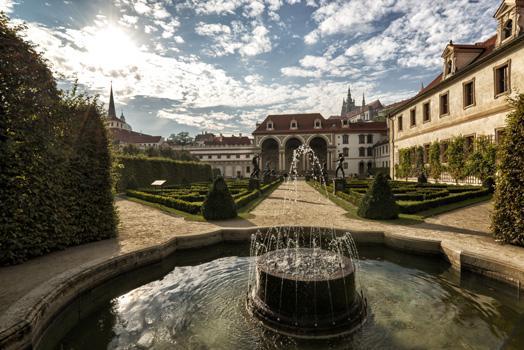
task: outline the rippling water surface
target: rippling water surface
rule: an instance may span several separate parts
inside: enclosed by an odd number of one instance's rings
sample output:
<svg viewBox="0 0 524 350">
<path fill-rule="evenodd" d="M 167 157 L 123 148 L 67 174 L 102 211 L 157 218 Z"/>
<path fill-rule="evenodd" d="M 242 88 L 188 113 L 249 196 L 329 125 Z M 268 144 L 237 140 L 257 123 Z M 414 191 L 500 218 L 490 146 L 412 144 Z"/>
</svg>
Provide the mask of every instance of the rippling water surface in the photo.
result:
<svg viewBox="0 0 524 350">
<path fill-rule="evenodd" d="M 523 304 L 517 299 L 516 290 L 477 278 L 461 278 L 445 264 L 436 259 L 422 258 L 380 248 L 360 248 L 361 259 L 359 279 L 369 303 L 369 317 L 364 327 L 351 338 L 333 342 L 304 342 L 278 336 L 266 331 L 245 312 L 245 297 L 250 258 L 241 254 L 216 258 L 206 262 L 177 266 L 160 279 L 142 285 L 108 300 L 76 325 L 56 344 L 49 347 L 61 349 L 296 349 L 475 349 L 524 348 L 518 334 L 524 333 Z"/>
</svg>

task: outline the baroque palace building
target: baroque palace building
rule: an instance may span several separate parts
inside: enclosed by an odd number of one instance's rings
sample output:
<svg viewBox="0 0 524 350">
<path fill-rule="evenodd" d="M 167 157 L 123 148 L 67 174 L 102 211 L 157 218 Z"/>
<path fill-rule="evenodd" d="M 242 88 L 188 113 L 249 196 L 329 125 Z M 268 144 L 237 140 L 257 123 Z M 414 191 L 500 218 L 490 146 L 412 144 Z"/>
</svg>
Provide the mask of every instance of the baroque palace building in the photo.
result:
<svg viewBox="0 0 524 350">
<path fill-rule="evenodd" d="M 343 154 L 345 158 L 344 168 L 346 175 L 352 174 L 367 175 L 368 171 L 375 167 L 373 146 L 387 138 L 386 122 L 360 122 L 350 123 L 347 118 L 337 116 L 326 119 L 320 113 L 310 113 L 308 114 L 294 114 L 268 115 L 262 123 L 258 124 L 256 129 L 253 133 L 255 151 L 261 153 L 262 168 L 269 162 L 271 168 L 281 172 L 289 172 L 294 150 L 305 144 L 310 146 L 319 158 L 321 163 L 327 162 L 328 170 L 333 171 L 336 167 L 337 158 L 339 153 Z M 298 171 L 303 174 L 313 168 L 306 156 L 299 160 Z"/>
<path fill-rule="evenodd" d="M 424 146 L 426 162 L 430 143 L 440 140 L 442 153 L 446 150 L 446 141 L 457 135 L 465 136 L 470 144 L 479 135 L 491 136 L 496 143 L 503 136 L 506 116 L 510 110 L 507 98 L 515 94 L 524 92 L 524 0 L 505 0 L 500 5 L 494 16 L 498 23 L 496 34 L 483 42 L 472 44 L 457 44 L 450 42 L 445 48 L 442 54 L 442 71 L 431 83 L 412 98 L 389 111 L 388 117 L 390 156 L 391 165 L 399 164 L 399 150 L 413 146 Z M 391 166 L 391 177 L 395 176 L 394 166 Z M 446 162 L 445 155 L 441 161 Z"/>
</svg>

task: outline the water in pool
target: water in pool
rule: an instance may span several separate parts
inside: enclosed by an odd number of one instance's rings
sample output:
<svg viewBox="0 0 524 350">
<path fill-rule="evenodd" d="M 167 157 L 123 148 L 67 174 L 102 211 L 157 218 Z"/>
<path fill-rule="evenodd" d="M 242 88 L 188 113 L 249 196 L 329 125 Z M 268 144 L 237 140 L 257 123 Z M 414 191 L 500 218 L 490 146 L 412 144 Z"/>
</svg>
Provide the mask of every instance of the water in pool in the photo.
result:
<svg viewBox="0 0 524 350">
<path fill-rule="evenodd" d="M 216 255 L 203 257 L 193 252 L 182 253 L 187 259 L 176 258 L 171 266 L 155 266 L 124 276 L 129 285 L 141 283 L 138 287 L 124 287 L 117 280 L 104 290 L 116 293 L 103 301 L 56 342 L 49 336 L 42 342 L 40 349 L 251 349 L 503 349 L 524 349 L 522 335 L 524 331 L 524 305 L 518 298 L 516 289 L 472 275 L 459 276 L 444 262 L 438 258 L 421 257 L 398 252 L 382 247 L 359 247 L 361 269 L 358 278 L 368 302 L 368 318 L 363 327 L 349 338 L 328 341 L 304 341 L 280 336 L 266 330 L 246 312 L 246 294 L 250 257 L 246 256 L 246 246 L 208 247 Z M 161 274 L 162 269 L 171 271 L 156 280 L 145 282 L 152 271 Z M 61 320 L 51 328 L 64 330 L 71 323 Z"/>
</svg>

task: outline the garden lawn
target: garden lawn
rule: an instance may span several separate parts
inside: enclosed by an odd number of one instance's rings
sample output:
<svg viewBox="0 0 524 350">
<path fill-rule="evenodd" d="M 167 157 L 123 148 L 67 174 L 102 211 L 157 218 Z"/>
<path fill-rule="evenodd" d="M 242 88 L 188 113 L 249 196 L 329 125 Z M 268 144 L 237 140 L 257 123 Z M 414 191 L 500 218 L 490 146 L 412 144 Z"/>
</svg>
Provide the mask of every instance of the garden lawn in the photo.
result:
<svg viewBox="0 0 524 350">
<path fill-rule="evenodd" d="M 492 195 L 487 189 L 476 186 L 464 186 L 441 184 L 421 184 L 414 182 L 394 181 L 390 181 L 391 188 L 397 204 L 400 210 L 399 220 L 392 220 L 404 223 L 416 223 L 421 221 L 425 218 L 470 205 L 491 199 Z M 348 187 L 346 191 L 339 191 L 334 194 L 332 185 L 326 186 L 331 200 L 348 211 L 348 215 L 354 218 L 358 217 L 356 214 L 356 209 L 359 205 L 369 186 L 370 182 L 366 180 L 348 181 Z M 310 184 L 324 193 L 326 191 L 319 188 L 318 184 L 310 182 Z"/>
<path fill-rule="evenodd" d="M 136 190 L 127 190 L 126 195 L 132 199 L 140 202 L 144 204 L 150 204 L 161 209 L 169 208 L 169 212 L 180 215 L 192 220 L 202 221 L 201 209 L 210 187 L 211 183 L 202 182 L 185 185 L 177 185 L 160 188 L 144 188 Z M 252 209 L 259 203 L 264 194 L 268 193 L 279 185 L 281 180 L 276 180 L 270 183 L 261 185 L 259 190 L 248 190 L 249 179 L 242 179 L 240 180 L 226 180 L 230 192 L 237 206 L 239 213 L 246 213 Z"/>
</svg>

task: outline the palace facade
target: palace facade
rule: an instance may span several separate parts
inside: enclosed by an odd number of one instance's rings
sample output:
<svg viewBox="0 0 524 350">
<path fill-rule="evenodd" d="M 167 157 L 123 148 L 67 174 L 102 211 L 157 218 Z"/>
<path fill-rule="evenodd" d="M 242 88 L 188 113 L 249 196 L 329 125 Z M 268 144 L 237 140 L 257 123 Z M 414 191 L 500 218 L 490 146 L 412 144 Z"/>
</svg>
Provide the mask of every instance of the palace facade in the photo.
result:
<svg viewBox="0 0 524 350">
<path fill-rule="evenodd" d="M 442 54 L 442 72 L 426 87 L 421 90 L 417 95 L 393 109 L 388 113 L 388 123 L 390 138 L 390 163 L 394 165 L 399 163 L 399 150 L 413 146 L 424 146 L 426 150 L 426 163 L 429 144 L 436 140 L 440 141 L 443 154 L 446 148 L 446 141 L 457 135 L 465 136 L 470 144 L 479 135 L 491 136 L 496 143 L 503 136 L 506 116 L 510 110 L 507 98 L 524 91 L 524 0 L 504 0 L 494 15 L 498 23 L 496 34 L 483 42 L 472 44 L 457 44 L 450 42 L 445 48 Z M 391 176 L 395 177 L 394 166 L 391 166 Z M 442 162 L 447 161 L 443 155 Z"/>
<path fill-rule="evenodd" d="M 258 124 L 256 129 L 253 133 L 256 152 L 261 154 L 263 167 L 268 161 L 271 168 L 281 172 L 289 172 L 294 150 L 304 144 L 310 146 L 318 157 L 321 163 L 327 162 L 328 170 L 333 171 L 336 167 L 336 161 L 339 153 L 343 154 L 345 158 L 344 168 L 346 175 L 353 174 L 364 176 L 375 166 L 373 146 L 387 138 L 386 122 L 366 122 L 350 123 L 347 118 L 337 116 L 326 119 L 320 113 L 310 113 L 308 114 L 294 114 L 268 115 L 262 123 Z M 299 161 L 298 168 L 299 172 L 306 173 L 311 167 L 310 160 L 303 156 Z"/>
</svg>

